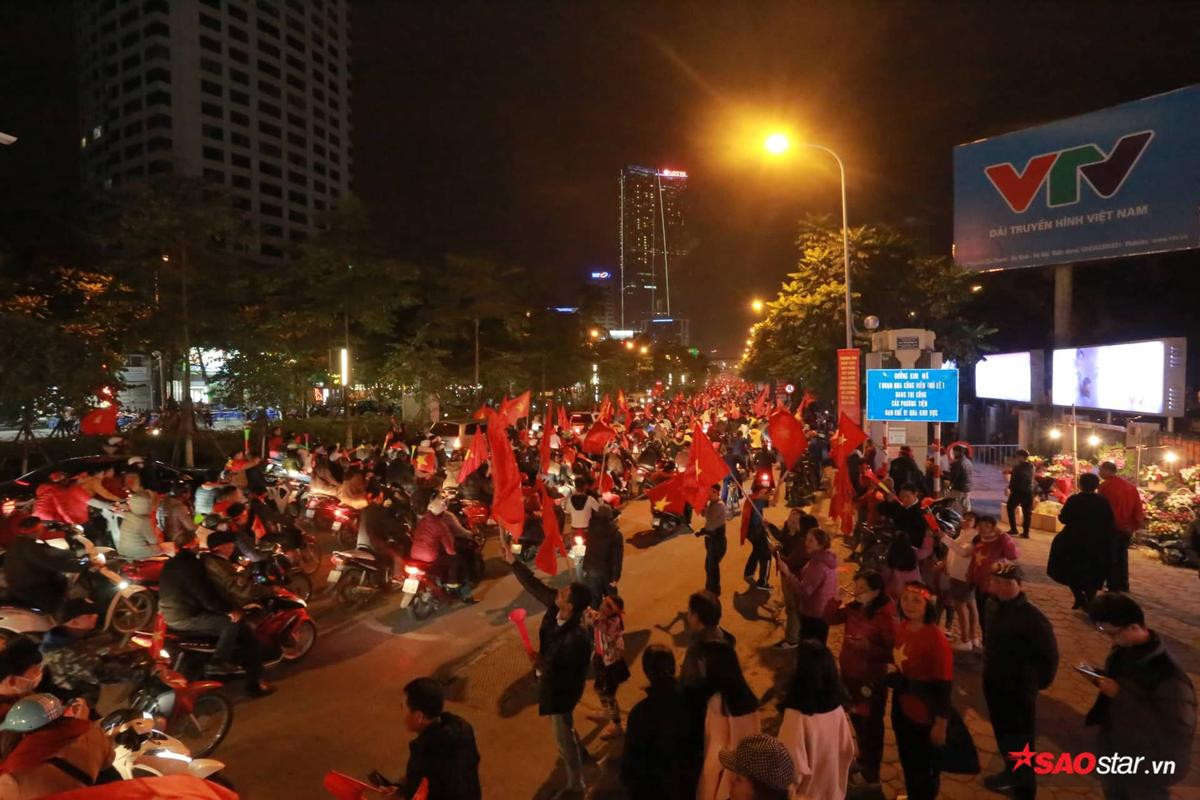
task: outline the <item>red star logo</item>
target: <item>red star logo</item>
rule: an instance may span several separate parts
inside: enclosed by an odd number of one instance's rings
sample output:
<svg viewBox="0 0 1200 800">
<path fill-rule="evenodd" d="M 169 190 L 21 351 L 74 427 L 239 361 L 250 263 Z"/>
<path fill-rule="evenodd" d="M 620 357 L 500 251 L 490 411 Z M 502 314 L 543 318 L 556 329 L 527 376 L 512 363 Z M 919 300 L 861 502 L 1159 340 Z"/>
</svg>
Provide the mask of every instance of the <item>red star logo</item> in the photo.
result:
<svg viewBox="0 0 1200 800">
<path fill-rule="evenodd" d="M 1022 751 L 1014 751 L 1008 753 L 1009 757 L 1014 760 L 1013 772 L 1024 766 L 1032 768 L 1032 762 L 1038 751 L 1032 751 L 1028 742 Z"/>
</svg>

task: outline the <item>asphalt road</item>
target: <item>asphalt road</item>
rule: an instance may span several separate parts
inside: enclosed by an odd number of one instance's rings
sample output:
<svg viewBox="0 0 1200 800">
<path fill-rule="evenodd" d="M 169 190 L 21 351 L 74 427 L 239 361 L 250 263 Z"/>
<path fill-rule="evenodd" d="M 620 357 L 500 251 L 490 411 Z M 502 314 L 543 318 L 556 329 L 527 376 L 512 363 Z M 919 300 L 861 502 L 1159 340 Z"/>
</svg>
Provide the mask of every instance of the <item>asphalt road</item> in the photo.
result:
<svg viewBox="0 0 1200 800">
<path fill-rule="evenodd" d="M 562 786 L 555 769 L 556 753 L 548 724 L 537 716 L 536 687 L 507 612 L 520 605 L 530 611 L 529 629 L 535 634 L 542 608 L 523 591 L 499 555 L 496 539 L 490 539 L 485 550 L 488 577 L 476 591 L 479 605 L 444 609 L 426 621 L 416 623 L 395 597 L 350 617 L 334 610 L 319 617 L 320 638 L 309 657 L 300 664 L 277 668 L 271 676 L 279 688 L 272 697 L 239 700 L 232 730 L 214 756 L 227 763 L 227 773 L 244 798 L 321 798 L 321 777 L 331 768 L 363 777 L 374 768 L 390 776 L 403 773 L 409 736 L 403 727 L 401 688 L 411 678 L 430 674 L 446 682 L 451 708 L 474 724 L 483 760 L 481 771 L 486 796 L 520 798 L 551 796 Z M 627 541 L 625 573 L 620 586 L 629 612 L 627 645 L 632 661 L 651 639 L 651 623 L 666 624 L 685 603 L 688 594 L 703 584 L 703 548 L 691 535 L 655 543 L 642 533 L 651 527 L 648 503 L 632 503 L 619 520 Z M 582 717 L 600 708 L 590 689 L 577 716 L 581 735 L 589 742 L 599 731 Z M 635 667 L 636 678 L 622 688 L 629 693 L 628 707 L 639 694 L 640 669 Z M 672 637 L 655 629 L 656 638 L 671 644 Z M 569 579 L 561 572 L 555 583 Z"/>
</svg>

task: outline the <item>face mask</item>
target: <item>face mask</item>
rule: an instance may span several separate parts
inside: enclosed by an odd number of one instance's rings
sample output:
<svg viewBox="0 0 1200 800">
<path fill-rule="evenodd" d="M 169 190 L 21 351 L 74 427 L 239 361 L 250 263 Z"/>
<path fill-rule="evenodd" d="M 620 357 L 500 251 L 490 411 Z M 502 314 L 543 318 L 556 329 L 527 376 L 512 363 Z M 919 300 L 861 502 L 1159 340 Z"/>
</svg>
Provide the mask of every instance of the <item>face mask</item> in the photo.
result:
<svg viewBox="0 0 1200 800">
<path fill-rule="evenodd" d="M 24 695 L 32 692 L 41 680 L 41 673 L 39 672 L 38 676 L 32 679 L 23 675 L 13 676 L 0 683 L 0 694 L 12 696 Z"/>
</svg>

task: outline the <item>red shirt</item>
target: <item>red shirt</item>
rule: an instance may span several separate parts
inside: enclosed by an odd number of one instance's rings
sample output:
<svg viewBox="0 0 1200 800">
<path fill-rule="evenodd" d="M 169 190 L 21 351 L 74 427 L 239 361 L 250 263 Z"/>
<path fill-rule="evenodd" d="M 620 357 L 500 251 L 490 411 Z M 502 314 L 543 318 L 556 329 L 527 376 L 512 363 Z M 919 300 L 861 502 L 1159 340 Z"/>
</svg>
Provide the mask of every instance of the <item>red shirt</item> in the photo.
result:
<svg viewBox="0 0 1200 800">
<path fill-rule="evenodd" d="M 968 572 L 969 582 L 986 591 L 993 564 L 1000 561 L 1016 561 L 1020 555 L 1014 541 L 1008 533 L 1000 533 L 992 541 L 984 541 L 981 536 L 975 536 L 975 550 Z"/>
<path fill-rule="evenodd" d="M 1139 491 L 1133 484 L 1119 476 L 1114 476 L 1101 482 L 1098 493 L 1107 499 L 1112 508 L 1116 530 L 1125 535 L 1130 535 L 1144 526 L 1144 510 Z"/>
<path fill-rule="evenodd" d="M 953 653 L 942 630 L 936 624 L 927 624 L 915 632 L 906 623 L 902 622 L 896 627 L 893 659 L 901 674 L 910 681 L 951 681 L 953 677 Z M 931 724 L 933 720 L 933 711 L 922 692 L 898 691 L 896 696 L 905 715 L 917 724 Z"/>
</svg>

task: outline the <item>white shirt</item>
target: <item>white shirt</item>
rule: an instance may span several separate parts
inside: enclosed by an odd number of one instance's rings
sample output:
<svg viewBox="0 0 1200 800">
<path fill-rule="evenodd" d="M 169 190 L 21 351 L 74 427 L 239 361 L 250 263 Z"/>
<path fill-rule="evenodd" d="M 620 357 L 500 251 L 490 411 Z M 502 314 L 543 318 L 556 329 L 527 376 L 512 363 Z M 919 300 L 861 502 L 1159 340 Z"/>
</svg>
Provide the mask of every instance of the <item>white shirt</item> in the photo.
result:
<svg viewBox="0 0 1200 800">
<path fill-rule="evenodd" d="M 587 528 L 593 513 L 598 510 L 600 506 L 598 501 L 593 497 L 588 495 L 581 509 L 576 509 L 573 495 L 567 499 L 566 505 L 566 509 L 569 514 L 572 528 L 583 529 Z"/>
</svg>

